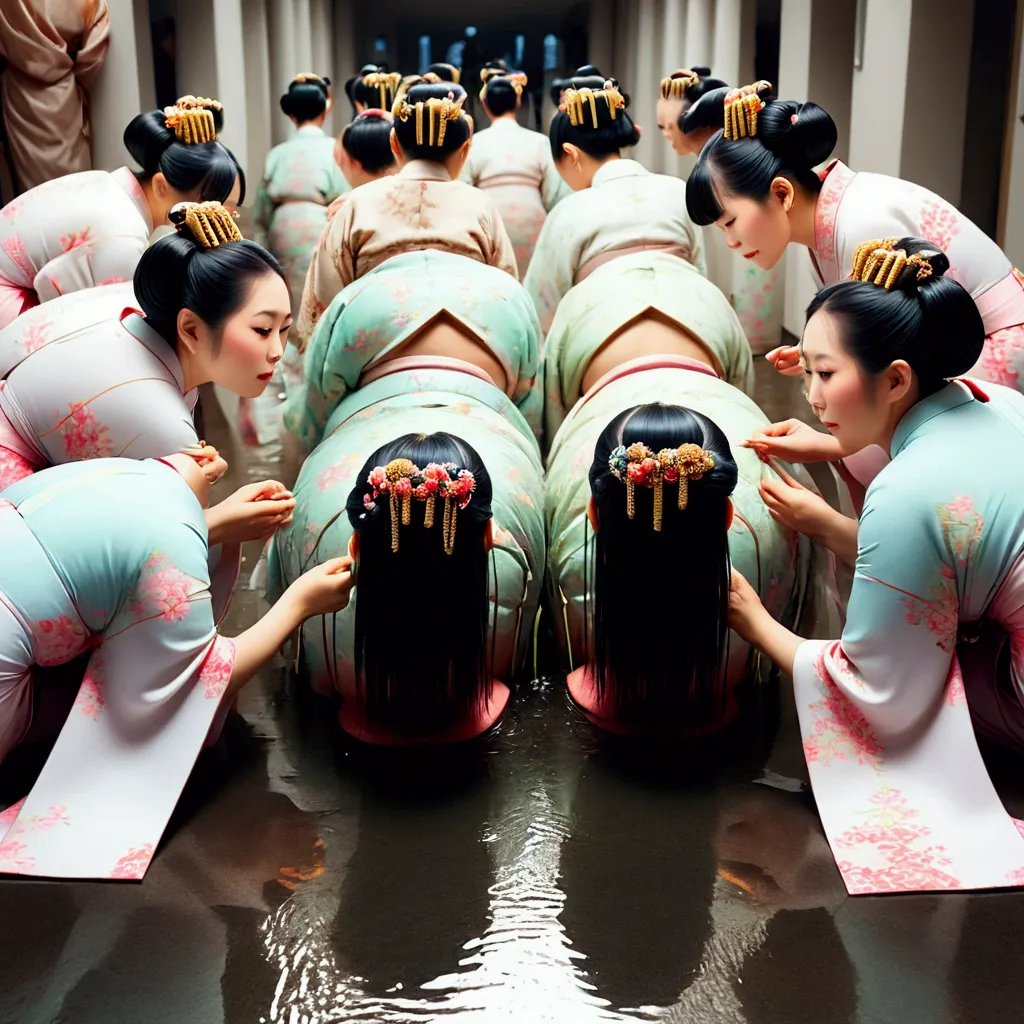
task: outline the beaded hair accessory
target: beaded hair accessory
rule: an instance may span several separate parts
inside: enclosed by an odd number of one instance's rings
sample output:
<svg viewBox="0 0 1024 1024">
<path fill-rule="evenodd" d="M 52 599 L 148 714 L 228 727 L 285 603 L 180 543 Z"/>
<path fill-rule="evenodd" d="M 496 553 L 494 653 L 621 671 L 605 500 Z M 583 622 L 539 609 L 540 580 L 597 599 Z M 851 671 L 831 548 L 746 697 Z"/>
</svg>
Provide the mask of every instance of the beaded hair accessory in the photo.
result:
<svg viewBox="0 0 1024 1024">
<path fill-rule="evenodd" d="M 593 128 L 598 129 L 599 125 L 597 107 L 597 99 L 603 99 L 608 107 L 609 114 L 612 120 L 616 119 L 617 111 L 625 108 L 625 100 L 614 83 L 608 79 L 601 90 L 594 91 L 588 87 L 580 89 L 567 89 L 565 95 L 565 108 L 572 126 L 579 127 L 583 125 L 585 116 L 584 112 L 585 106 L 589 106 Z"/>
<path fill-rule="evenodd" d="M 724 103 L 724 137 L 729 140 L 756 136 L 757 122 L 759 113 L 766 105 L 759 94 L 772 89 L 771 83 L 763 80 L 727 92 Z"/>
<path fill-rule="evenodd" d="M 172 207 L 168 215 L 170 220 L 180 231 L 183 227 L 188 229 L 198 245 L 205 249 L 212 248 L 225 243 L 241 241 L 243 237 L 231 213 L 220 203 L 212 201 L 202 203 L 186 202 L 179 203 Z"/>
<path fill-rule="evenodd" d="M 661 96 L 666 99 L 674 98 L 679 99 L 684 99 L 686 90 L 699 82 L 699 77 L 694 71 L 687 69 L 679 69 L 661 80 Z"/>
<path fill-rule="evenodd" d="M 654 488 L 654 531 L 661 532 L 663 514 L 663 484 L 678 483 L 677 509 L 684 510 L 688 503 L 688 485 L 690 480 L 698 481 L 715 466 L 714 455 L 695 444 L 687 443 L 676 449 L 663 449 L 656 453 L 641 442 L 626 447 L 621 445 L 614 449 L 609 459 L 609 468 L 616 478 L 625 482 L 627 493 L 627 513 L 629 520 L 635 517 L 635 490 L 637 486 Z"/>
<path fill-rule="evenodd" d="M 363 496 L 364 507 L 370 512 L 376 508 L 376 500 L 382 493 L 390 496 L 391 538 L 392 553 L 399 551 L 399 525 L 409 525 L 411 521 L 411 503 L 413 498 L 425 502 L 424 528 L 430 529 L 434 525 L 436 499 L 441 498 L 444 502 L 443 525 L 443 540 L 445 553 L 451 555 L 454 547 L 457 513 L 468 506 L 475 487 L 475 477 L 466 469 L 459 470 L 454 463 L 430 463 L 422 470 L 408 459 L 395 459 L 383 467 L 374 467 L 366 481 L 372 488 L 372 496 L 368 493 Z"/>
<path fill-rule="evenodd" d="M 380 107 L 385 109 L 391 106 L 390 97 L 395 95 L 402 82 L 401 72 L 373 72 L 363 77 L 362 84 L 368 87 L 379 89 Z"/>
<path fill-rule="evenodd" d="M 411 105 L 404 99 L 396 101 L 392 110 L 393 118 L 406 123 L 413 115 L 416 120 L 416 142 L 418 146 L 424 145 L 424 114 L 428 124 L 427 145 L 439 147 L 443 145 L 448 123 L 459 120 L 463 115 L 462 106 L 465 96 L 456 101 L 450 95 L 444 98 L 431 98 L 425 101 L 419 101 Z"/>
<path fill-rule="evenodd" d="M 905 270 L 909 267 L 917 267 L 915 281 L 921 281 L 933 276 L 934 270 L 932 263 L 919 253 L 908 256 L 905 250 L 895 248 L 897 238 L 878 239 L 861 243 L 854 252 L 852 279 L 858 281 L 874 284 L 889 290 L 897 283 Z"/>
</svg>

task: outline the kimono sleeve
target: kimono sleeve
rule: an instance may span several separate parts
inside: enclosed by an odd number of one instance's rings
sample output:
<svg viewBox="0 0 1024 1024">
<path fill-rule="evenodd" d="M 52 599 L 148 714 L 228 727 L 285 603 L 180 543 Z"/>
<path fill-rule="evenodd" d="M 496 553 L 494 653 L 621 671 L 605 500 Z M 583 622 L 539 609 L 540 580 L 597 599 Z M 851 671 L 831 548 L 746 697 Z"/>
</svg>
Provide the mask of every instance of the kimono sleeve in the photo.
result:
<svg viewBox="0 0 1024 1024">
<path fill-rule="evenodd" d="M 131 281 L 148 241 L 143 232 L 110 235 L 90 242 L 73 246 L 47 262 L 36 275 L 32 286 L 42 303 L 65 294 L 96 286 Z"/>
<path fill-rule="evenodd" d="M 562 215 L 568 209 L 568 205 L 559 205 L 546 218 L 540 232 L 523 284 L 534 302 L 542 333 L 546 335 L 552 324 L 559 302 L 572 286 L 579 254 L 571 233 L 566 233 L 567 217 Z"/>
<path fill-rule="evenodd" d="M 957 560 L 943 541 L 943 518 L 950 511 L 907 489 L 890 467 L 872 485 L 859 523 L 858 554 L 846 624 L 841 641 L 826 644 L 820 653 L 821 663 L 817 666 L 874 729 L 891 737 L 910 732 L 935 709 L 947 684 L 957 638 L 959 615 Z M 807 642 L 798 653 L 797 672 L 808 669 L 806 663 L 814 644 Z"/>
<path fill-rule="evenodd" d="M 299 314 L 295 325 L 300 351 L 305 351 L 320 317 L 336 295 L 342 290 L 347 282 L 340 271 L 341 246 L 340 240 L 347 237 L 351 223 L 352 203 L 347 201 L 340 204 L 323 233 L 312 256 L 304 287 Z"/>
</svg>

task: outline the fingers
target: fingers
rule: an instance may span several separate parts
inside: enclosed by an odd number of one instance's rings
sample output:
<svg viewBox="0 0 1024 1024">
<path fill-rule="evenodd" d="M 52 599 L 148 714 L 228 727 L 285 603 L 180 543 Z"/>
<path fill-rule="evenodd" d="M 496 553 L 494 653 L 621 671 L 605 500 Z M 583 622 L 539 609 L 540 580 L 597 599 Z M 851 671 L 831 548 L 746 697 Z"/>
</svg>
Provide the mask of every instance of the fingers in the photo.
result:
<svg viewBox="0 0 1024 1024">
<path fill-rule="evenodd" d="M 323 564 L 323 569 L 326 575 L 333 575 L 351 570 L 354 559 L 349 555 L 335 558 L 329 560 Z"/>
</svg>

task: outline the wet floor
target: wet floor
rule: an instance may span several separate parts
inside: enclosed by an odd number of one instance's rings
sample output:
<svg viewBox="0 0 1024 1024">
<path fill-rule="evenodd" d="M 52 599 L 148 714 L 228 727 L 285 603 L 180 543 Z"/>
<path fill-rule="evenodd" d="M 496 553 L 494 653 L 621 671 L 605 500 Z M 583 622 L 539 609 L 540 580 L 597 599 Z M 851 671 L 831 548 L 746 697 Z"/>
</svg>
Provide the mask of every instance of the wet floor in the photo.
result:
<svg viewBox="0 0 1024 1024">
<path fill-rule="evenodd" d="M 577 1022 L 662 1020 L 682 1024 L 997 1024 L 1017 1021 L 1024 944 L 1018 936 L 1024 898 L 1016 894 L 847 898 L 821 832 L 808 788 L 785 679 L 777 701 L 764 697 L 759 722 L 716 752 L 677 742 L 667 749 L 607 744 L 569 708 L 560 677 L 522 685 L 498 733 L 470 753 L 371 757 L 340 742 L 327 704 L 311 696 L 278 665 L 249 685 L 218 749 L 204 752 L 152 867 L 143 884 L 0 881 L 0 1022 L 22 1024 L 326 1024 L 330 1022 Z M 795 385 L 759 368 L 759 400 L 773 418 L 806 412 Z M 1024 812 L 1020 760 L 992 757 L 992 768 L 1009 810 Z M 239 632 L 256 616 L 256 596 L 242 592 L 234 602 L 228 633 Z M 208 438 L 223 438 L 225 427 L 208 402 Z"/>
</svg>

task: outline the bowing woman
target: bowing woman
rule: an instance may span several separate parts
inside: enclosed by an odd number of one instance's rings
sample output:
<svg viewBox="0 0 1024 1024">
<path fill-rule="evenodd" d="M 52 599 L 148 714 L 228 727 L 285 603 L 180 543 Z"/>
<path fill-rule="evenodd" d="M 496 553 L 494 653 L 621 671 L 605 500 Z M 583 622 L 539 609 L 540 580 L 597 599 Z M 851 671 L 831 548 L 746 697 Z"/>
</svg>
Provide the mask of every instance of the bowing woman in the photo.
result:
<svg viewBox="0 0 1024 1024">
<path fill-rule="evenodd" d="M 244 201 L 244 176 L 233 154 L 215 139 L 223 118 L 219 102 L 188 96 L 180 99 L 176 107 L 137 115 L 124 130 L 124 145 L 142 170 L 86 171 L 57 178 L 25 192 L 0 210 L 0 328 L 8 324 L 24 310 L 62 294 L 100 284 L 129 281 L 154 229 L 168 223 L 169 210 L 179 202 L 213 200 L 236 205 Z"/>
<path fill-rule="evenodd" d="M 850 893 L 985 888 L 1024 884 L 1024 839 L 998 799 L 978 750 L 975 732 L 1013 749 L 1024 749 L 1021 636 L 1024 625 L 1024 534 L 1024 396 L 1004 386 L 954 379 L 974 365 L 985 345 L 985 325 L 971 293 L 948 274 L 949 258 L 932 242 L 906 236 L 890 250 L 861 249 L 852 280 L 827 286 L 811 303 L 800 349 L 808 373 L 808 401 L 845 455 L 877 443 L 892 459 L 871 482 L 858 523 L 833 516 L 818 536 L 856 566 L 845 629 L 840 640 L 805 640 L 775 620 L 740 574 L 733 574 L 729 619 L 736 632 L 793 677 L 805 755 L 825 831 Z"/>
<path fill-rule="evenodd" d="M 695 65 L 689 69 L 679 69 L 662 79 L 656 110 L 657 124 L 664 138 L 676 153 L 682 156 L 696 156 L 721 126 L 721 104 L 699 103 L 703 97 L 725 87 L 727 83 L 711 77 L 711 68 Z"/>
<path fill-rule="evenodd" d="M 0 763 L 16 745 L 61 731 L 40 775 L 26 799 L 0 813 L 0 873 L 66 878 L 142 879 L 202 745 L 214 740 L 238 691 L 307 617 L 334 612 L 346 606 L 352 583 L 346 559 L 323 564 L 297 580 L 263 619 L 234 639 L 218 636 L 210 592 L 205 508 L 210 484 L 227 466 L 210 447 L 150 460 L 111 459 L 49 468 L 8 488 L 0 500 Z M 52 672 L 41 676 L 39 668 L 65 666 L 78 690 L 70 711 Z M 68 663 L 88 654 L 83 677 Z"/>
</svg>

